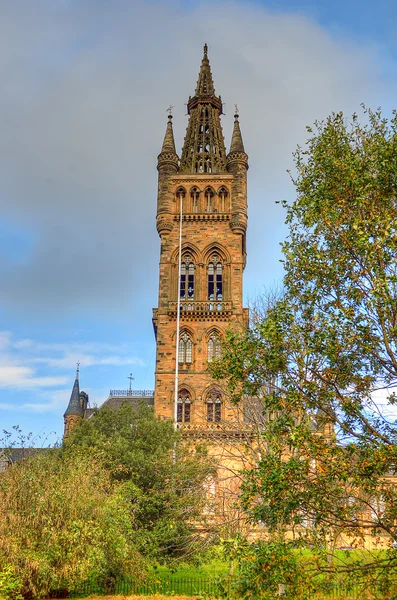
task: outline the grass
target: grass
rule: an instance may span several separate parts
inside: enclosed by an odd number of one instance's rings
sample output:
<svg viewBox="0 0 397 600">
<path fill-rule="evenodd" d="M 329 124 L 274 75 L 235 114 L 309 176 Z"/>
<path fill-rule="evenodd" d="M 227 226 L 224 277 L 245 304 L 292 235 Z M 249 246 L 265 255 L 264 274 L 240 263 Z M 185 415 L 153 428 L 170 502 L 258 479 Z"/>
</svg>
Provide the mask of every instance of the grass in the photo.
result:
<svg viewBox="0 0 397 600">
<path fill-rule="evenodd" d="M 207 563 L 194 566 L 190 564 L 182 563 L 178 564 L 177 570 L 164 566 L 158 566 L 152 569 L 152 573 L 160 579 L 164 580 L 172 577 L 176 579 L 201 578 L 205 579 L 228 576 L 229 570 L 229 566 L 226 562 L 219 559 L 214 559 Z"/>
</svg>

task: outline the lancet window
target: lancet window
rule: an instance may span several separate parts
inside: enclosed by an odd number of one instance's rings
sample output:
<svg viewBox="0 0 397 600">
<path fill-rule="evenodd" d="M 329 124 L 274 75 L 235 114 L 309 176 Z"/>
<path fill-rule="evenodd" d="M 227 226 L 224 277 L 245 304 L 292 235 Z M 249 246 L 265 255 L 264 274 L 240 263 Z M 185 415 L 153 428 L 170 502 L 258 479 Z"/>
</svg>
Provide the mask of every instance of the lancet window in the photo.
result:
<svg viewBox="0 0 397 600">
<path fill-rule="evenodd" d="M 195 271 L 195 267 L 192 256 L 189 254 L 187 254 L 182 257 L 181 266 L 180 289 L 180 300 L 194 300 Z"/>
<path fill-rule="evenodd" d="M 223 266 L 220 257 L 217 255 L 213 255 L 210 260 L 208 267 L 208 300 L 222 300 L 223 294 Z"/>
<path fill-rule="evenodd" d="M 193 213 L 198 212 L 199 196 L 199 191 L 197 187 L 193 187 L 191 191 L 191 201 L 192 211 Z"/>
<path fill-rule="evenodd" d="M 212 422 L 221 422 L 222 397 L 221 393 L 217 390 L 211 390 L 208 395 L 206 404 L 207 408 L 207 421 Z"/>
<path fill-rule="evenodd" d="M 179 203 L 181 197 L 184 198 L 186 193 L 185 189 L 183 187 L 179 187 L 176 192 L 176 197 Z M 179 206 L 178 204 L 178 208 L 179 210 Z"/>
<path fill-rule="evenodd" d="M 211 188 L 207 188 L 205 191 L 206 211 L 206 212 L 210 213 L 213 212 L 213 202 L 214 194 L 212 189 Z"/>
<path fill-rule="evenodd" d="M 218 191 L 218 195 L 220 200 L 220 206 L 219 208 L 220 212 L 225 212 L 228 210 L 227 203 L 227 195 L 228 195 L 227 191 L 225 187 L 223 187 Z"/>
<path fill-rule="evenodd" d="M 179 340 L 179 355 L 178 362 L 181 364 L 192 364 L 192 340 L 190 336 L 187 332 L 183 332 Z"/>
<path fill-rule="evenodd" d="M 190 422 L 191 406 L 191 395 L 187 389 L 180 390 L 178 395 L 177 412 L 177 422 L 180 423 L 186 422 Z"/>
<path fill-rule="evenodd" d="M 208 361 L 212 361 L 215 358 L 217 358 L 221 356 L 221 342 L 217 333 L 212 333 L 208 341 Z"/>
</svg>

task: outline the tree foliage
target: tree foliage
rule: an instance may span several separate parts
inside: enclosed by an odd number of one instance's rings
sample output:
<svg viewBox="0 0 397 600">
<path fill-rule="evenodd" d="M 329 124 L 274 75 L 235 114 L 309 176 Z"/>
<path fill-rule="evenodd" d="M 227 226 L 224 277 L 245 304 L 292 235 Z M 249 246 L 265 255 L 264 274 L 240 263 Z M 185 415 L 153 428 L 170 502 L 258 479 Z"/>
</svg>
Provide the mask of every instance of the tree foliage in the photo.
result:
<svg viewBox="0 0 397 600">
<path fill-rule="evenodd" d="M 337 545 L 347 539 L 355 546 L 363 545 L 372 535 L 372 546 L 380 542 L 390 548 L 392 540 L 397 540 L 397 455 L 394 387 L 397 383 L 397 115 L 388 120 L 379 112 L 364 109 L 364 125 L 355 114 L 349 123 L 342 114 L 336 114 L 308 129 L 310 137 L 305 147 L 296 149 L 295 158 L 296 175 L 292 178 L 298 195 L 292 204 L 284 203 L 289 234 L 283 245 L 285 275 L 283 296 L 274 300 L 252 330 L 243 333 L 229 332 L 224 345 L 224 358 L 213 365 L 213 374 L 226 380 L 235 402 L 245 395 L 261 397 L 268 422 L 262 434 L 267 450 L 254 470 L 248 473 L 243 491 L 243 502 L 252 519 L 264 522 L 271 532 L 292 531 L 294 538 L 318 545 Z M 379 560 L 374 556 L 375 566 L 396 566 L 394 550 Z"/>
<path fill-rule="evenodd" d="M 92 451 L 104 465 L 113 481 L 123 483 L 125 492 L 129 497 L 133 513 L 134 539 L 136 546 L 145 557 L 159 561 L 172 560 L 195 553 L 205 541 L 203 522 L 201 536 L 197 532 L 200 525 L 202 510 L 205 501 L 204 484 L 212 469 L 204 447 L 191 445 L 180 439 L 171 422 L 156 419 L 152 408 L 145 406 L 136 409 L 125 403 L 117 410 L 104 408 L 96 412 L 92 418 L 83 422 L 67 444 L 65 452 Z"/>
<path fill-rule="evenodd" d="M 87 579 L 102 582 L 125 573 L 140 574 L 144 569 L 144 563 L 135 547 L 133 536 L 133 517 L 128 499 L 120 488 L 116 490 L 102 465 L 93 457 L 76 453 L 66 457 L 55 449 L 17 464 L 0 474 L 0 569 L 9 588 L 11 584 L 27 598 L 46 597 L 77 589 Z M 12 590 L 4 589 L 8 597 L 13 597 Z"/>
</svg>

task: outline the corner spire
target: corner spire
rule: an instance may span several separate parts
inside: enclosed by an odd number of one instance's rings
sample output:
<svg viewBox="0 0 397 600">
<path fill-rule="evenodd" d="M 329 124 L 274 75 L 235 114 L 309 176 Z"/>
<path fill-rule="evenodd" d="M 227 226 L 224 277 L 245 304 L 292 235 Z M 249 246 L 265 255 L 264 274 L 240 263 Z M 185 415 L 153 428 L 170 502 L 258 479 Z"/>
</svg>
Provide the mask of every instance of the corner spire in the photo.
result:
<svg viewBox="0 0 397 600">
<path fill-rule="evenodd" d="M 172 114 L 169 114 L 167 124 L 166 131 L 161 151 L 161 153 L 167 152 L 171 152 L 176 154 L 176 150 L 173 132 L 172 119 Z"/>
<path fill-rule="evenodd" d="M 239 116 L 237 106 L 236 107 L 236 111 L 234 117 L 234 125 L 230 149 L 230 153 L 237 152 L 245 152 L 244 146 L 241 133 L 239 122 Z"/>
<path fill-rule="evenodd" d="M 173 107 L 169 107 L 168 111 L 169 111 L 168 119 L 164 138 L 160 154 L 158 156 L 158 163 L 157 167 L 159 171 L 162 167 L 166 167 L 172 165 L 173 170 L 177 171 L 178 169 L 179 158 L 176 152 L 173 130 L 172 121 L 172 116 L 171 111 Z"/>
</svg>

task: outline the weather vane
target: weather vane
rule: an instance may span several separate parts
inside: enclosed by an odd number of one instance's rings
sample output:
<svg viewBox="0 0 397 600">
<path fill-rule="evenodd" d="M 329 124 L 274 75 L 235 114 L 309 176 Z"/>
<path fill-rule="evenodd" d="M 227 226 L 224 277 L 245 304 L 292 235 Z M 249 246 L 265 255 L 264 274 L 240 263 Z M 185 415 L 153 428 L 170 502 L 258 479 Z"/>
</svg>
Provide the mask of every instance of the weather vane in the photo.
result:
<svg viewBox="0 0 397 600">
<path fill-rule="evenodd" d="M 239 115 L 239 111 L 238 106 L 237 104 L 234 104 L 235 108 L 235 115 Z"/>
<path fill-rule="evenodd" d="M 174 107 L 175 109 L 175 106 L 173 105 L 169 105 L 169 106 L 166 110 L 167 113 L 168 111 L 170 117 L 171 115 L 172 117 L 172 111 Z"/>
<path fill-rule="evenodd" d="M 129 381 L 130 379 L 129 392 L 132 393 L 132 381 L 134 380 L 134 376 L 133 378 L 132 373 L 130 373 L 130 375 L 128 377 Z"/>
</svg>

